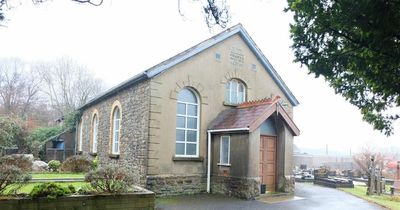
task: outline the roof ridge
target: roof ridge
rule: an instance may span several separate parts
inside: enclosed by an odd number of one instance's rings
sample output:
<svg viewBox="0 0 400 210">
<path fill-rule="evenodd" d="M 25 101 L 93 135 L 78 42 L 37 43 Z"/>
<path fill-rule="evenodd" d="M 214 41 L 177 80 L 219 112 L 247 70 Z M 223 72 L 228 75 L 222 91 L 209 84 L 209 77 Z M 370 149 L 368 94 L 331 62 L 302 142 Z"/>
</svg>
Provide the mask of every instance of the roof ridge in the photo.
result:
<svg viewBox="0 0 400 210">
<path fill-rule="evenodd" d="M 273 98 L 266 98 L 250 101 L 244 102 L 238 105 L 236 108 L 247 108 L 255 106 L 264 105 L 271 105 L 277 103 L 281 97 L 278 95 Z"/>
</svg>

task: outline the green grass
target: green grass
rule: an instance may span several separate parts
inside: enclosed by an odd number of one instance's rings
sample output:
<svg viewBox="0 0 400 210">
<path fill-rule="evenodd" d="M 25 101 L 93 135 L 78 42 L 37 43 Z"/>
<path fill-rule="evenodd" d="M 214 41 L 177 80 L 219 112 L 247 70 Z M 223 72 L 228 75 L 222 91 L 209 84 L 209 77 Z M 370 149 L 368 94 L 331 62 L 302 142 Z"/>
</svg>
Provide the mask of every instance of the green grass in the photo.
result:
<svg viewBox="0 0 400 210">
<path fill-rule="evenodd" d="M 382 195 L 380 196 L 376 195 L 368 196 L 366 195 L 367 187 L 365 186 L 354 186 L 354 188 L 340 188 L 340 190 L 344 191 L 351 194 L 368 201 L 379 204 L 380 205 L 393 210 L 400 210 L 400 196 L 396 196 Z"/>
<path fill-rule="evenodd" d="M 32 178 L 39 179 L 43 179 L 60 178 L 84 178 L 85 174 L 81 173 L 34 173 L 30 175 L 32 175 Z"/>
<path fill-rule="evenodd" d="M 29 194 L 32 190 L 34 187 L 34 186 L 42 184 L 43 183 L 27 183 L 21 188 L 17 191 L 17 194 Z M 67 187 L 69 186 L 67 185 L 72 185 L 74 186 L 76 190 L 81 187 L 84 186 L 88 187 L 90 186 L 89 183 L 83 182 L 60 182 L 56 183 L 62 186 Z M 17 185 L 12 185 L 8 187 L 7 188 L 4 193 L 5 194 L 9 193 L 13 188 L 17 187 Z"/>
</svg>

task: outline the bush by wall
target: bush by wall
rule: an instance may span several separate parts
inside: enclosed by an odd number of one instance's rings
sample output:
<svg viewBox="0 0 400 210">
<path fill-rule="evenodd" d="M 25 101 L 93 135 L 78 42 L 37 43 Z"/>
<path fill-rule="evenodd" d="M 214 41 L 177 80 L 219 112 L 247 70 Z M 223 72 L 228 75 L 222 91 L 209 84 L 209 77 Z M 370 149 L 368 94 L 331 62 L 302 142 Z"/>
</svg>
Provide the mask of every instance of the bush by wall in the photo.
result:
<svg viewBox="0 0 400 210">
<path fill-rule="evenodd" d="M 134 176 L 130 171 L 125 168 L 118 167 L 117 165 L 108 165 L 103 168 L 100 168 L 95 171 L 92 171 L 86 174 L 85 181 L 90 183 L 91 186 L 96 192 L 101 193 L 107 192 L 108 193 L 118 193 L 127 192 L 133 186 L 134 182 Z"/>
<path fill-rule="evenodd" d="M 58 172 L 61 165 L 61 162 L 57 160 L 52 160 L 50 161 L 49 161 L 48 165 L 50 170 L 54 172 Z"/>
<path fill-rule="evenodd" d="M 86 172 L 90 170 L 91 166 L 91 162 L 87 157 L 80 155 L 76 155 L 68 158 L 63 162 L 60 169 L 62 170 L 60 171 L 71 172 Z"/>
<path fill-rule="evenodd" d="M 0 165 L 0 194 L 3 194 L 4 190 L 9 186 L 13 184 L 19 184 L 9 193 L 13 194 L 14 193 L 21 187 L 31 179 L 31 175 L 30 174 L 14 165 Z"/>
<path fill-rule="evenodd" d="M 12 154 L 14 155 L 9 155 L 1 157 L 0 160 L 0 166 L 3 165 L 11 165 L 15 166 L 20 169 L 24 171 L 30 171 L 32 170 L 33 158 L 29 158 L 27 155 L 19 154 Z"/>
<path fill-rule="evenodd" d="M 49 199 L 56 199 L 57 197 L 66 196 L 71 194 L 76 191 L 75 190 L 73 186 L 64 187 L 55 183 L 50 183 L 45 183 L 38 185 L 37 185 L 34 187 L 29 195 L 33 198 L 43 197 L 47 197 Z M 71 192 L 71 187 L 74 189 Z"/>
</svg>

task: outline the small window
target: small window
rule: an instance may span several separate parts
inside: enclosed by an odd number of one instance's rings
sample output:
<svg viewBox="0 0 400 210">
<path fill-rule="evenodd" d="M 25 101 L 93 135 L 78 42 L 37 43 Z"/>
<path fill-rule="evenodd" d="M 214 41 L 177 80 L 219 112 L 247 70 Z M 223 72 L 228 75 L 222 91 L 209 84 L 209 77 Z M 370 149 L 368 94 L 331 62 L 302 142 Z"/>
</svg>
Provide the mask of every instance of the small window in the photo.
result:
<svg viewBox="0 0 400 210">
<path fill-rule="evenodd" d="M 112 119 L 112 133 L 111 131 L 112 137 L 112 141 L 111 145 L 112 149 L 111 150 L 112 154 L 119 154 L 120 150 L 119 149 L 120 129 L 121 118 L 120 109 L 117 105 L 113 110 Z"/>
<path fill-rule="evenodd" d="M 98 128 L 98 119 L 97 114 L 94 114 L 92 121 L 92 153 L 97 153 L 97 144 Z"/>
<path fill-rule="evenodd" d="M 220 164 L 223 165 L 229 165 L 230 163 L 230 136 L 221 136 L 220 143 Z"/>
<path fill-rule="evenodd" d="M 229 104 L 239 104 L 245 102 L 246 93 L 246 89 L 244 84 L 238 80 L 234 79 L 232 79 L 226 83 L 225 94 L 225 102 Z"/>
<path fill-rule="evenodd" d="M 83 149 L 83 117 L 81 120 L 79 132 L 79 137 L 78 150 L 80 153 Z"/>
<path fill-rule="evenodd" d="M 251 64 L 251 69 L 254 71 L 256 71 L 257 67 L 256 64 Z"/>
<path fill-rule="evenodd" d="M 216 61 L 221 61 L 221 54 L 220 53 L 216 53 L 215 56 Z"/>
</svg>

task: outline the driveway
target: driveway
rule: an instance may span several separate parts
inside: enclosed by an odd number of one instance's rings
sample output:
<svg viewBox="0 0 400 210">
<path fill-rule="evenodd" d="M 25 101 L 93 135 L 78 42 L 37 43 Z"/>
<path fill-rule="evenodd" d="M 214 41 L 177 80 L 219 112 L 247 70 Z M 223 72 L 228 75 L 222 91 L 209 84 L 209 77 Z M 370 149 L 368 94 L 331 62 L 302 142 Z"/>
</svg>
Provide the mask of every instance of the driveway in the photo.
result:
<svg viewBox="0 0 400 210">
<path fill-rule="evenodd" d="M 312 184 L 302 183 L 296 183 L 296 188 L 295 197 L 290 199 L 268 200 L 263 199 L 247 201 L 220 195 L 211 195 L 207 194 L 188 196 L 179 196 L 163 198 L 158 198 L 156 201 L 156 209 L 192 210 L 209 209 L 223 210 L 238 209 L 255 209 L 288 210 L 354 210 L 358 209 L 369 210 L 379 210 L 384 209 L 379 206 L 368 202 L 341 191 L 335 189 L 316 186 Z"/>
</svg>

